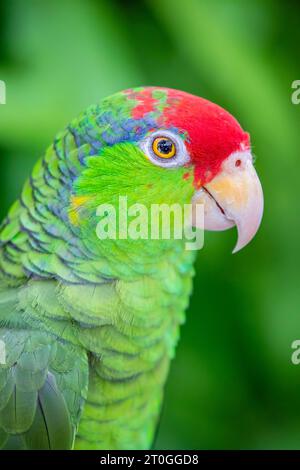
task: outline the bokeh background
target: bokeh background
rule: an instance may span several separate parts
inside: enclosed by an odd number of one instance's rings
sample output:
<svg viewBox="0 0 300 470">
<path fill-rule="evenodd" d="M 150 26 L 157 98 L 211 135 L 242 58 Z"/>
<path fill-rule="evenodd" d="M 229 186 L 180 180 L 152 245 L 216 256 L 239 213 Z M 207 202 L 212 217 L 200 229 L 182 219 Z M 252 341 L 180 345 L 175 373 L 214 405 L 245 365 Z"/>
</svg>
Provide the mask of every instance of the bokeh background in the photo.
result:
<svg viewBox="0 0 300 470">
<path fill-rule="evenodd" d="M 291 343 L 300 337 L 300 159 L 300 107 L 291 103 L 291 83 L 300 77 L 300 5 L 298 1 L 260 0 L 242 1 L 220 0 L 131 0 L 53 0 L 46 2 L 35 0 L 0 0 L 0 78 L 7 84 L 7 104 L 0 107 L 0 214 L 2 218 L 17 195 L 34 162 L 48 145 L 56 132 L 88 105 L 118 90 L 143 84 L 173 87 L 203 96 L 223 106 L 235 115 L 251 134 L 257 169 L 265 191 L 265 213 L 261 229 L 253 242 L 240 253 L 231 255 L 236 235 L 233 231 L 206 235 L 205 249 L 199 252 L 193 297 L 166 390 L 166 399 L 156 443 L 157 449 L 271 449 L 300 448 L 300 367 L 291 363 Z"/>
</svg>

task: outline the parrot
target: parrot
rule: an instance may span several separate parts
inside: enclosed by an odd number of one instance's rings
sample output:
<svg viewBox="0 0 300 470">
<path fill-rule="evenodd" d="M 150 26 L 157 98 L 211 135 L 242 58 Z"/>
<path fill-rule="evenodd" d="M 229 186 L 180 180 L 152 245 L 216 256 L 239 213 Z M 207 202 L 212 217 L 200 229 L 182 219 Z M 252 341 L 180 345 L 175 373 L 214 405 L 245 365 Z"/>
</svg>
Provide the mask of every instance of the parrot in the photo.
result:
<svg viewBox="0 0 300 470">
<path fill-rule="evenodd" d="M 209 100 L 178 90 L 156 86 L 141 86 L 116 93 L 89 107 L 59 133 L 35 165 L 20 194 L 0 226 L 0 348 L 2 352 L 0 363 L 0 449 L 5 450 L 146 450 L 152 447 L 162 409 L 164 388 L 191 296 L 197 250 L 187 250 L 184 238 L 155 239 L 116 237 L 99 238 L 97 207 L 109 204 L 116 208 L 120 206 L 120 196 L 126 196 L 130 204 L 142 203 L 149 210 L 153 204 L 190 204 L 194 210 L 204 206 L 204 230 L 220 231 L 236 226 L 238 237 L 234 252 L 239 251 L 253 239 L 260 225 L 263 213 L 263 190 L 254 165 L 249 135 L 229 112 Z M 190 224 L 196 229 L 200 228 L 192 213 Z"/>
</svg>

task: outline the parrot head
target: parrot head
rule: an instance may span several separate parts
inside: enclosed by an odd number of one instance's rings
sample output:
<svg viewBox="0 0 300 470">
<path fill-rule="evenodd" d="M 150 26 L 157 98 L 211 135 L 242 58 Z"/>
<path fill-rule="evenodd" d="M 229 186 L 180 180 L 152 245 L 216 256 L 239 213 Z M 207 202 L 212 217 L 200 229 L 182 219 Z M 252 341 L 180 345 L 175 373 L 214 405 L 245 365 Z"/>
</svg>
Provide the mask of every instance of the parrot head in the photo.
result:
<svg viewBox="0 0 300 470">
<path fill-rule="evenodd" d="M 99 106 L 91 107 L 81 118 L 72 131 L 80 145 L 90 144 L 91 149 L 85 163 L 86 167 L 76 182 L 76 190 L 73 203 L 81 206 L 93 196 L 94 204 L 109 202 L 113 203 L 119 195 L 126 195 L 133 202 L 140 202 L 145 204 L 162 203 L 191 203 L 195 211 L 199 204 L 204 204 L 204 226 L 205 230 L 220 231 L 237 226 L 238 238 L 234 253 L 249 243 L 257 231 L 261 221 L 263 210 L 263 195 L 261 185 L 253 165 L 249 134 L 243 130 L 235 118 L 219 106 L 207 100 L 184 92 L 166 88 L 154 87 L 141 87 L 123 91 L 104 100 Z M 197 225 L 196 217 L 192 224 Z"/>
</svg>

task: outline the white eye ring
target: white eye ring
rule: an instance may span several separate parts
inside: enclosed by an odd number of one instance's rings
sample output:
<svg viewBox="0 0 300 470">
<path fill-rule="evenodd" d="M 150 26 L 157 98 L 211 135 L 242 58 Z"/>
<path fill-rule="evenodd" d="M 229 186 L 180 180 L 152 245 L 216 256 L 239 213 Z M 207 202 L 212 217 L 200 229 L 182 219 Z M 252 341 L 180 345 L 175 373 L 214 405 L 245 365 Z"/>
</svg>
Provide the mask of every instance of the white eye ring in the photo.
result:
<svg viewBox="0 0 300 470">
<path fill-rule="evenodd" d="M 140 148 L 153 163 L 158 166 L 162 167 L 173 168 L 177 167 L 182 166 L 190 161 L 189 155 L 185 145 L 182 139 L 176 134 L 168 130 L 161 129 L 163 130 L 156 131 L 146 136 L 140 143 Z M 176 150 L 175 155 L 170 158 L 162 158 L 156 155 L 153 150 L 153 144 L 156 138 L 160 137 L 170 139 L 174 143 Z"/>
</svg>

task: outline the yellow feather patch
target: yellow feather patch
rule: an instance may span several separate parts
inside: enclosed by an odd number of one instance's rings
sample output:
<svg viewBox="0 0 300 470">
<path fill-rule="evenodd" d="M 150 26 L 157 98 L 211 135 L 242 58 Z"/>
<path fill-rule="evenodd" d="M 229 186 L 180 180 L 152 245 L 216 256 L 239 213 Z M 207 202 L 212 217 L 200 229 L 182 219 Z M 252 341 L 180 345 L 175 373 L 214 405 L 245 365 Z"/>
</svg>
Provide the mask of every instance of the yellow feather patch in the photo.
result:
<svg viewBox="0 0 300 470">
<path fill-rule="evenodd" d="M 79 212 L 82 207 L 90 198 L 89 196 L 71 196 L 71 204 L 69 214 L 69 218 L 72 224 L 76 226 L 80 225 L 80 217 Z"/>
</svg>

